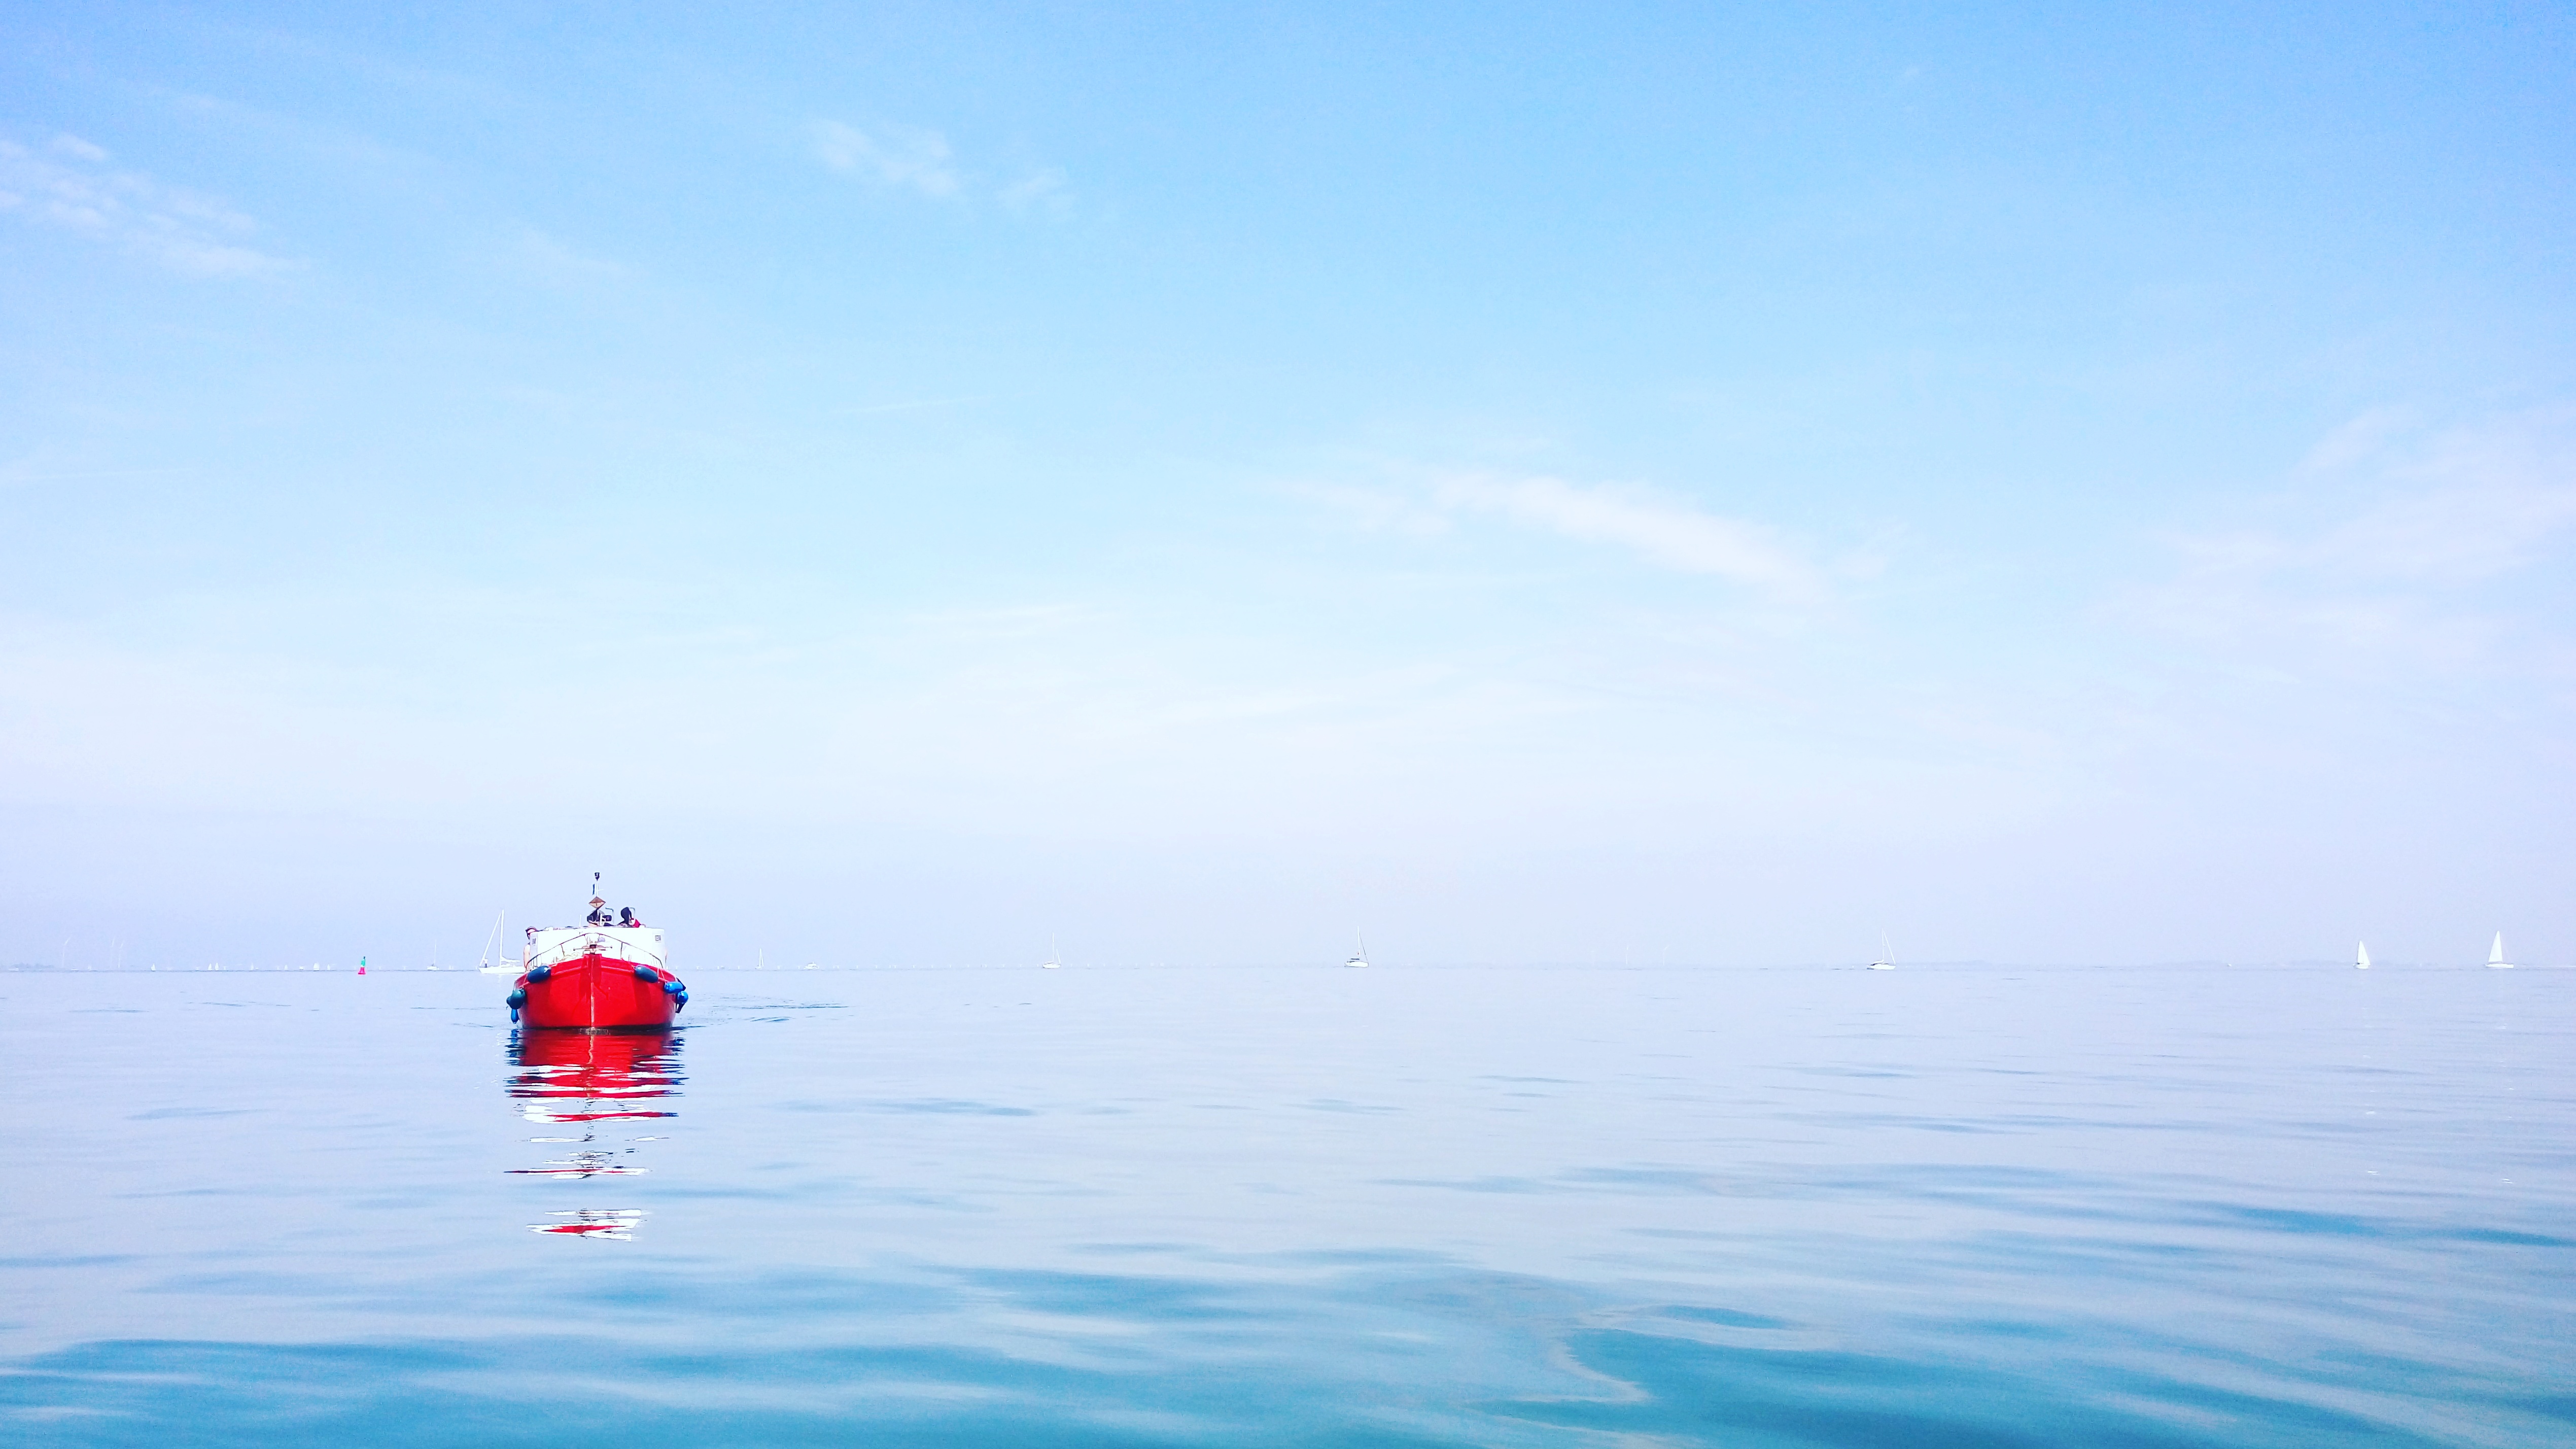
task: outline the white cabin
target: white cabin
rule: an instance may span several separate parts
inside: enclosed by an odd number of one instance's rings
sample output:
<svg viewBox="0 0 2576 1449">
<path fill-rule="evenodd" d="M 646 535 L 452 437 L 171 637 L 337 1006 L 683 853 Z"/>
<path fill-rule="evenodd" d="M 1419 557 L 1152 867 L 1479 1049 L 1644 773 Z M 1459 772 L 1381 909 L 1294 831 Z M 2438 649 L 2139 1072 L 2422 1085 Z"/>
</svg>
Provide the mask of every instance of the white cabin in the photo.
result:
<svg viewBox="0 0 2576 1449">
<path fill-rule="evenodd" d="M 586 926 L 566 928 L 540 928 L 530 930 L 523 969 L 556 965 L 594 953 L 618 960 L 667 969 L 663 931 L 649 927 Z"/>
</svg>

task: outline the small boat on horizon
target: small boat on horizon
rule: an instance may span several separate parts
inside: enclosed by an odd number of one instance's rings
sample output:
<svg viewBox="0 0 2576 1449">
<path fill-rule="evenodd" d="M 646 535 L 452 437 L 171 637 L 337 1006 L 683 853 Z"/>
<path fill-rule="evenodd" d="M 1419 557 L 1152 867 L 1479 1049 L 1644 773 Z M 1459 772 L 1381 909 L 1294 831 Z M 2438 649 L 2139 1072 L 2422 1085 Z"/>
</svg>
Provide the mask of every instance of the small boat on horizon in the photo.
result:
<svg viewBox="0 0 2576 1449">
<path fill-rule="evenodd" d="M 1346 968 L 1365 969 L 1371 966 L 1366 954 L 1364 934 L 1354 930 L 1357 947 L 1354 954 L 1343 963 Z"/>
<path fill-rule="evenodd" d="M 2489 969 L 2509 970 L 2515 969 L 2512 963 L 2506 960 L 2500 930 L 2495 936 L 2491 948 L 2491 952 L 2486 964 Z"/>
<path fill-rule="evenodd" d="M 478 969 L 479 974 L 516 975 L 522 968 L 522 963 L 512 962 L 506 954 L 496 959 L 493 953 L 493 947 L 505 932 L 506 911 L 496 915 L 495 927 L 487 937 L 487 942 Z"/>
<path fill-rule="evenodd" d="M 2357 951 L 2356 969 L 2365 970 L 2370 969 L 2372 964 L 2365 942 L 2358 944 Z"/>
<path fill-rule="evenodd" d="M 1891 971 L 1897 968 L 1892 958 L 1893 954 L 1886 932 L 1882 932 L 1882 950 L 1879 958 L 1868 963 L 1867 969 L 1875 971 Z"/>
<path fill-rule="evenodd" d="M 506 1000 L 514 1023 L 524 1016 L 527 1027 L 604 1031 L 667 1031 L 689 998 L 685 985 L 665 968 L 664 932 L 646 927 L 628 907 L 611 916 L 603 896 L 597 894 L 598 873 L 594 873 L 594 892 L 585 924 L 573 928 L 528 928 L 522 958 L 523 968 Z"/>
</svg>

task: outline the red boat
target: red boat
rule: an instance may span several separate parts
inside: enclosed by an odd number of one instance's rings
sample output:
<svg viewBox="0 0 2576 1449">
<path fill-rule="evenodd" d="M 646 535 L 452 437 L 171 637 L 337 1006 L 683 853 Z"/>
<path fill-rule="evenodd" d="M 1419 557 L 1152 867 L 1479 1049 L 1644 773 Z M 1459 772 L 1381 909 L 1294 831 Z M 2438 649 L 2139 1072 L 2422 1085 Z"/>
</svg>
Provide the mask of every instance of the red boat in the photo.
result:
<svg viewBox="0 0 2576 1449">
<path fill-rule="evenodd" d="M 533 1028 L 564 1028 L 594 1031 L 660 1031 L 669 1029 L 689 998 L 685 985 L 664 966 L 663 931 L 646 927 L 628 908 L 611 917 L 603 897 L 593 896 L 585 925 L 566 928 L 529 928 L 523 969 L 507 999 L 513 1019 Z"/>
</svg>

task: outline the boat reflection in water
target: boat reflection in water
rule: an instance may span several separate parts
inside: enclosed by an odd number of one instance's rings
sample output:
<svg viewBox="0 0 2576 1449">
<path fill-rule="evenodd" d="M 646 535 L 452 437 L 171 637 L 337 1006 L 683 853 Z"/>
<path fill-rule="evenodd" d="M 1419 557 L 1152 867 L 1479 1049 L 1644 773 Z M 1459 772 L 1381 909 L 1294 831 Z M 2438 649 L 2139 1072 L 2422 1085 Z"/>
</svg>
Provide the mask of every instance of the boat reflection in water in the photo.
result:
<svg viewBox="0 0 2576 1449">
<path fill-rule="evenodd" d="M 580 1181 L 643 1174 L 647 1169 L 633 1161 L 637 1144 L 657 1140 L 660 1133 L 633 1133 L 633 1128 L 678 1115 L 666 1104 L 677 1095 L 683 1079 L 677 1033 L 607 1033 L 553 1029 L 527 1029 L 512 1034 L 507 1092 L 527 1122 L 571 1130 L 529 1139 L 535 1143 L 567 1145 L 569 1152 L 543 1166 L 509 1169 L 512 1175 Z M 550 1213 L 554 1221 L 529 1225 L 533 1231 L 560 1235 L 627 1240 L 645 1213 L 625 1208 L 581 1208 Z"/>
</svg>

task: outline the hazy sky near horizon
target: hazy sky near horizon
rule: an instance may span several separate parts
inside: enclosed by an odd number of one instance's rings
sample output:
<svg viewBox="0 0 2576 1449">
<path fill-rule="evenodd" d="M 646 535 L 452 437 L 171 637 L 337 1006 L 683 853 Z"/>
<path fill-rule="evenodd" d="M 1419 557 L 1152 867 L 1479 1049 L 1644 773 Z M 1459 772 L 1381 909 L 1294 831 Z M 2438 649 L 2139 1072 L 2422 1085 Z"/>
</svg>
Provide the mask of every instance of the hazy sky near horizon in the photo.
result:
<svg viewBox="0 0 2576 1449">
<path fill-rule="evenodd" d="M 1360 925 L 1386 961 L 1797 962 L 1899 958 L 2106 962 L 2343 957 L 2469 962 L 2498 928 L 2526 961 L 2576 960 L 2576 12 L 2559 5 L 1338 6 L 429 7 L 98 5 L 0 6 L 0 961 L 471 961 L 492 916 L 568 921 L 594 868 L 696 961 L 1010 962 L 1332 960 Z"/>
</svg>

